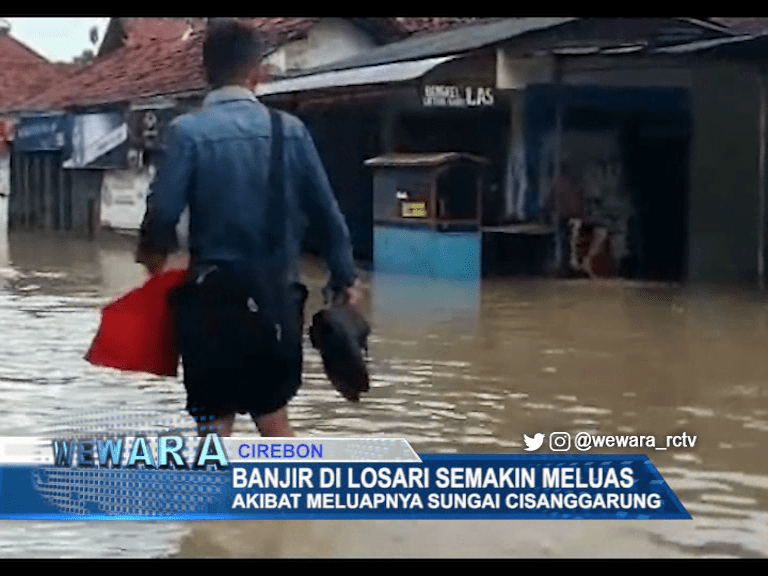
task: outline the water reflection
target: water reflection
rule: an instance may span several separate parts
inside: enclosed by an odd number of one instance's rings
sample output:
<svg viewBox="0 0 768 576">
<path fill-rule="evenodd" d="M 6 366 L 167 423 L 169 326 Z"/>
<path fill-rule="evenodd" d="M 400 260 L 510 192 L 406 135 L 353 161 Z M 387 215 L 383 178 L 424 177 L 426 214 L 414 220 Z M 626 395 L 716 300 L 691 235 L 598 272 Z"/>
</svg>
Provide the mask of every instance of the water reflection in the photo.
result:
<svg viewBox="0 0 768 576">
<path fill-rule="evenodd" d="M 383 329 L 395 330 L 399 327 L 414 335 L 414 330 L 421 332 L 434 328 L 438 331 L 462 326 L 466 329 L 474 328 L 480 311 L 480 281 L 454 281 L 394 274 L 376 274 L 371 279 L 370 283 L 372 303 L 372 321 Z"/>
<path fill-rule="evenodd" d="M 336 521 L 157 523 L 0 523 L 0 553 L 4 556 L 257 556 L 388 557 L 716 556 L 765 557 L 768 526 L 768 463 L 763 455 L 768 425 L 767 305 L 753 294 L 643 284 L 489 280 L 477 291 L 420 285 L 376 276 L 366 279 L 371 324 L 372 389 L 358 406 L 346 402 L 327 384 L 317 353 L 306 345 L 305 383 L 290 412 L 298 434 L 310 436 L 405 436 L 418 452 L 521 451 L 522 434 L 559 431 L 666 436 L 683 432 L 699 437 L 693 450 L 646 451 L 693 516 L 690 522 L 624 522 Z M 99 307 L 114 295 L 141 282 L 144 271 L 133 262 L 131 239 L 78 240 L 15 234 L 0 252 L 0 317 L 5 338 L 0 353 L 0 435 L 38 435 L 66 415 L 136 410 L 184 420 L 181 383 L 93 368 L 81 359 L 99 322 Z M 310 289 L 309 316 L 321 306 L 322 266 L 308 259 L 305 268 Z M 252 422 L 239 417 L 234 433 L 255 435 Z"/>
</svg>

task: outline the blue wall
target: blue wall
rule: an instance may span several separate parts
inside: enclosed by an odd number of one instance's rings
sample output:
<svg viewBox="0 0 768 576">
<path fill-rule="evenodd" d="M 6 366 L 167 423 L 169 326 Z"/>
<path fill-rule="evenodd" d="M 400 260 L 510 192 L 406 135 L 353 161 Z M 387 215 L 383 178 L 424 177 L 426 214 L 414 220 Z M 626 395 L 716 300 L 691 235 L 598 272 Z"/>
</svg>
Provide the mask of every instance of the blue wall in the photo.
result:
<svg viewBox="0 0 768 576">
<path fill-rule="evenodd" d="M 425 228 L 412 228 L 377 225 L 374 229 L 374 270 L 378 272 L 400 274 L 411 274 L 437 278 L 464 280 L 475 280 L 481 277 L 481 232 L 443 232 Z"/>
</svg>

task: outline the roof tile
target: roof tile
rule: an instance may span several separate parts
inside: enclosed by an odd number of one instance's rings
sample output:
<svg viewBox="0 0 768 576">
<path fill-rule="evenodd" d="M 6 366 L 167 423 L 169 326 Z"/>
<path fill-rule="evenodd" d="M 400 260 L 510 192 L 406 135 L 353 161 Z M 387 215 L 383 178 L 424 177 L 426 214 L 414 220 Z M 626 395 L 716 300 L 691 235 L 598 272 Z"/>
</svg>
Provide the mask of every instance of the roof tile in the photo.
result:
<svg viewBox="0 0 768 576">
<path fill-rule="evenodd" d="M 67 65 L 53 64 L 42 57 L 11 36 L 6 33 L 0 33 L 0 109 L 16 104 L 60 81 L 73 73 L 78 67 Z"/>
<path fill-rule="evenodd" d="M 0 80 L 0 110 L 12 105 L 18 110 L 44 109 L 127 101 L 144 97 L 183 92 L 203 91 L 206 86 L 202 65 L 202 46 L 205 26 L 202 20 L 174 18 L 126 18 L 122 22 L 126 37 L 122 46 L 100 57 L 93 63 L 72 73 L 69 67 L 67 77 L 63 75 L 63 70 L 43 73 L 29 74 L 29 68 L 21 67 L 18 72 L 2 71 L 10 80 Z M 264 34 L 270 48 L 305 34 L 321 18 L 299 17 L 259 17 L 240 19 Z M 474 18 L 408 18 L 384 19 L 408 35 L 420 33 L 440 31 L 478 19 Z M 20 97 L 3 100 L 3 86 L 13 86 L 24 81 L 30 86 Z"/>
</svg>

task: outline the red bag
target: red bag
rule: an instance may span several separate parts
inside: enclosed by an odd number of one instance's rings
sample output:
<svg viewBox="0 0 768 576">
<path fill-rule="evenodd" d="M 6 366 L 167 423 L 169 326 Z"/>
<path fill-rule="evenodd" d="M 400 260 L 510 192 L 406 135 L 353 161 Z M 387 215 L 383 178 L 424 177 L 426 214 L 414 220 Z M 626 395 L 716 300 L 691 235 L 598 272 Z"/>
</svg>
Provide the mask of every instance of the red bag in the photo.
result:
<svg viewBox="0 0 768 576">
<path fill-rule="evenodd" d="M 128 371 L 144 372 L 162 376 L 177 376 L 179 357 L 174 331 L 172 311 L 168 299 L 172 290 L 183 283 L 187 276 L 187 270 L 170 270 L 153 276 L 143 285 L 118 298 L 103 308 L 100 327 L 85 357 L 91 364 Z"/>
</svg>

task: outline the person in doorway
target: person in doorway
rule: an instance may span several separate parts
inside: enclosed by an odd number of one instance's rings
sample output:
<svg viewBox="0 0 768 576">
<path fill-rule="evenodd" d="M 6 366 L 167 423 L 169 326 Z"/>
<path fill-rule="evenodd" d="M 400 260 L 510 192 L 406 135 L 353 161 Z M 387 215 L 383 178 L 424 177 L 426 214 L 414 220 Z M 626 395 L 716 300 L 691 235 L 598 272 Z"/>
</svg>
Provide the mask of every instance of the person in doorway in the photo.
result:
<svg viewBox="0 0 768 576">
<path fill-rule="evenodd" d="M 353 260 L 350 235 L 309 132 L 299 118 L 267 109 L 252 93 L 260 78 L 261 43 L 253 30 L 235 19 L 211 20 L 203 46 L 203 65 L 211 88 L 201 110 L 180 116 L 171 124 L 165 160 L 152 186 L 136 258 L 154 274 L 165 267 L 168 255 L 178 247 L 176 225 L 185 207 L 189 207 L 189 280 L 178 292 L 176 300 L 177 334 L 183 365 L 188 411 L 197 420 L 198 434 L 230 435 L 236 413 L 249 413 L 263 436 L 293 436 L 286 407 L 301 386 L 303 310 L 307 292 L 300 280 L 299 265 L 305 214 L 322 228 L 325 240 L 324 255 L 330 272 L 329 291 L 346 297 L 352 307 L 360 306 L 361 292 Z"/>
<path fill-rule="evenodd" d="M 566 256 L 564 260 L 568 262 L 571 272 L 581 271 L 578 246 L 585 215 L 585 208 L 584 191 L 568 162 L 563 161 L 560 166 L 560 173 L 554 179 L 547 205 L 548 212 L 554 216 L 557 221 L 559 242 L 564 245 Z"/>
<path fill-rule="evenodd" d="M 617 275 L 622 262 L 630 255 L 627 240 L 629 229 L 629 224 L 634 212 L 631 200 L 623 180 L 620 164 L 616 159 L 597 161 L 592 170 L 588 172 L 585 185 L 590 199 L 590 219 L 594 225 L 591 241 L 583 262 L 583 268 L 595 277 L 593 264 L 599 260 L 600 275 Z"/>
</svg>

